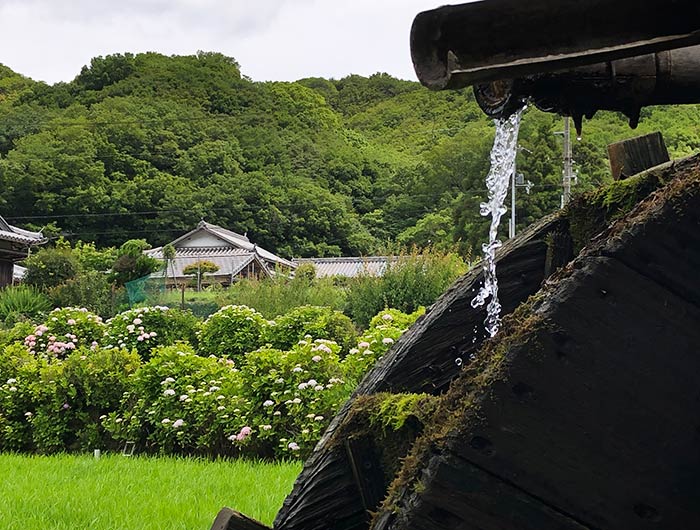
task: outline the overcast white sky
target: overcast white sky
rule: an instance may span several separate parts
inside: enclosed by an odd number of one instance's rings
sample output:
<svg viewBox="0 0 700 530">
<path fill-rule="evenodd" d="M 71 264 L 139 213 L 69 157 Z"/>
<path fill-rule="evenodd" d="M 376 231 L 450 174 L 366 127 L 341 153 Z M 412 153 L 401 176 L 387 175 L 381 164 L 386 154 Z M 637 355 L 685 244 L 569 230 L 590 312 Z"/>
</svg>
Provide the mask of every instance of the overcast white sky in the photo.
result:
<svg viewBox="0 0 700 530">
<path fill-rule="evenodd" d="M 72 80 L 92 57 L 114 53 L 155 51 L 165 54 L 189 55 L 199 50 L 221 52 L 236 59 L 241 65 L 243 73 L 255 80 L 293 80 L 312 76 L 340 78 L 352 73 L 366 75 L 378 72 L 386 72 L 403 79 L 415 79 L 409 53 L 409 34 L 412 21 L 418 12 L 448 3 L 440 0 L 0 0 L 0 62 L 26 76 L 51 83 Z"/>
</svg>

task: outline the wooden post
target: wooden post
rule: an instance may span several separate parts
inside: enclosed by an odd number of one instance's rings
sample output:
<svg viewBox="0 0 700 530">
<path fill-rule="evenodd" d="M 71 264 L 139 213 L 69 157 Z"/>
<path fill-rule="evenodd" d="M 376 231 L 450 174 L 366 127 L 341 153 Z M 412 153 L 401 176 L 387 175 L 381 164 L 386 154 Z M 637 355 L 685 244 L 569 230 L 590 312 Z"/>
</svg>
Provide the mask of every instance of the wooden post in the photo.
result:
<svg viewBox="0 0 700 530">
<path fill-rule="evenodd" d="M 670 161 L 670 157 L 661 133 L 657 132 L 634 138 L 608 145 L 608 151 L 612 175 L 615 180 L 621 180 Z"/>
<path fill-rule="evenodd" d="M 184 282 L 181 287 L 181 309 L 184 310 L 185 310 L 185 292 L 186 286 Z"/>
<path fill-rule="evenodd" d="M 0 260 L 0 287 L 12 285 L 13 281 L 13 273 L 14 265 L 11 260 Z"/>
</svg>

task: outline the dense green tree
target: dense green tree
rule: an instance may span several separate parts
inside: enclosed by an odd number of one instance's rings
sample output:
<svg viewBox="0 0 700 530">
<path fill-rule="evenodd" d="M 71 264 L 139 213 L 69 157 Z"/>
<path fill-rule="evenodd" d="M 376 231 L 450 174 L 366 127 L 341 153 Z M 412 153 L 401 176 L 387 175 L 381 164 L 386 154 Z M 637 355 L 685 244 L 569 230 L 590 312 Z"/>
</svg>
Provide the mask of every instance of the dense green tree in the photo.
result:
<svg viewBox="0 0 700 530">
<path fill-rule="evenodd" d="M 202 218 L 249 235 L 255 243 L 285 256 L 366 254 L 379 251 L 389 241 L 449 247 L 457 243 L 464 252 L 481 245 L 487 224 L 479 214 L 479 205 L 486 197 L 485 182 L 494 128 L 478 107 L 470 90 L 431 92 L 416 83 L 378 74 L 368 77 L 352 75 L 339 80 L 310 78 L 294 83 L 254 82 L 242 75 L 236 60 L 218 53 L 199 52 L 195 55 L 168 57 L 155 53 L 110 55 L 93 59 L 72 82 L 47 86 L 0 66 L 0 215 L 57 233 L 71 240 L 95 241 L 97 248 L 115 246 L 139 237 L 160 246 L 192 228 Z M 561 119 L 530 108 L 522 123 L 518 169 L 533 185 L 530 195 L 518 188 L 517 207 L 519 229 L 559 208 L 561 172 Z M 602 112 L 584 125 L 583 139 L 573 145 L 578 194 L 610 179 L 606 155 L 606 144 L 634 135 L 619 114 Z M 700 106 L 645 108 L 638 133 L 663 130 L 672 156 L 684 156 L 700 150 Z"/>
<path fill-rule="evenodd" d="M 124 243 L 119 249 L 117 253 L 117 257 L 112 267 L 113 277 L 115 281 L 118 285 L 123 285 L 130 281 L 138 279 L 148 275 L 157 270 L 161 265 L 159 261 L 144 254 L 143 251 L 149 249 L 151 245 L 142 239 L 132 239 Z"/>
</svg>

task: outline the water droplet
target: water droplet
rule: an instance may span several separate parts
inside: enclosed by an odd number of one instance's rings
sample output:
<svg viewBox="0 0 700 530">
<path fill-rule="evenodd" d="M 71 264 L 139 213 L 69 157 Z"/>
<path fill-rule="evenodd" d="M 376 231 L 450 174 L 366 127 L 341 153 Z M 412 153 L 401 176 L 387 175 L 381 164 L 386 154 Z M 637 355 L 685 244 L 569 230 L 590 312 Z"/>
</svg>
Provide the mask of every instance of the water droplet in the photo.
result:
<svg viewBox="0 0 700 530">
<path fill-rule="evenodd" d="M 455 362 L 458 367 L 461 367 L 463 365 L 463 361 L 462 358 L 457 358 L 456 357 Z"/>
<path fill-rule="evenodd" d="M 477 358 L 475 353 L 471 353 L 473 354 L 470 354 L 469 358 L 472 362 L 476 360 L 476 358 Z"/>
</svg>

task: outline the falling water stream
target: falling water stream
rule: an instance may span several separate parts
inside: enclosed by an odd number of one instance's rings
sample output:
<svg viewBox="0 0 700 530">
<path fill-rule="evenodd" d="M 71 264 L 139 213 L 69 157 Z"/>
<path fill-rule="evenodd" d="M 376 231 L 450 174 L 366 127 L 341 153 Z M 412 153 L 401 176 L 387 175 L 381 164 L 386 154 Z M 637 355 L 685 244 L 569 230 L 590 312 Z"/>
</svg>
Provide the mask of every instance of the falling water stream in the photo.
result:
<svg viewBox="0 0 700 530">
<path fill-rule="evenodd" d="M 488 242 L 482 245 L 484 256 L 483 260 L 484 280 L 483 285 L 471 304 L 475 308 L 483 306 L 489 298 L 485 323 L 486 330 L 491 337 L 496 335 L 500 326 L 501 318 L 501 306 L 498 296 L 498 285 L 496 273 L 496 250 L 502 246 L 502 242 L 498 238 L 498 230 L 501 219 L 507 210 L 504 204 L 508 191 L 511 177 L 515 169 L 518 136 L 523 110 L 521 109 L 507 118 L 495 120 L 496 126 L 496 135 L 490 158 L 491 166 L 486 182 L 488 190 L 488 202 L 482 203 L 480 207 L 481 216 L 491 216 Z"/>
</svg>

